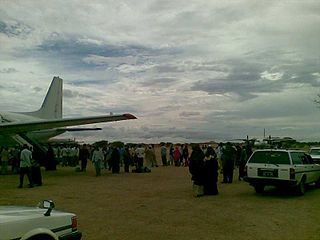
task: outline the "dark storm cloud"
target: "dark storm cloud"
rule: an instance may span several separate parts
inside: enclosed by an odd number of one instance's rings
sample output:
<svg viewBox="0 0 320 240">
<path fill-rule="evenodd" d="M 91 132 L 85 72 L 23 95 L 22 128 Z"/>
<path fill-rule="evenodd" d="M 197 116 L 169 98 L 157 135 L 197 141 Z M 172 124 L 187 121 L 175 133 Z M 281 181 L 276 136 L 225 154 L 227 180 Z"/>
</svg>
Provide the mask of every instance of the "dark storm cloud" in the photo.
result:
<svg viewBox="0 0 320 240">
<path fill-rule="evenodd" d="M 225 72 L 225 77 L 205 79 L 197 81 L 191 86 L 190 90 L 195 91 L 203 91 L 209 94 L 235 94 L 240 97 L 240 100 L 246 100 L 257 97 L 258 94 L 265 93 L 270 93 L 281 92 L 289 87 L 293 87 L 293 84 L 307 84 L 318 88 L 320 85 L 319 77 L 313 73 L 318 72 L 318 67 L 316 59 L 305 59 L 301 62 L 296 60 L 288 60 L 286 64 L 282 64 L 279 53 L 271 52 L 265 53 L 247 53 L 248 57 L 246 60 L 233 59 L 225 61 L 224 67 L 220 69 Z M 283 54 L 291 54 L 295 52 L 283 52 Z"/>
<path fill-rule="evenodd" d="M 8 36 L 9 37 L 24 37 L 32 32 L 33 30 L 31 27 L 20 22 L 15 21 L 13 22 L 5 22 L 1 20 L 0 21 L 0 33 L 2 33 Z"/>
<path fill-rule="evenodd" d="M 95 82 L 91 81 L 83 81 L 77 84 L 101 84 L 100 80 L 105 81 L 106 79 L 110 82 L 117 81 L 119 73 L 116 67 L 123 64 L 127 64 L 134 58 L 134 65 L 143 66 L 151 59 L 158 58 L 158 56 L 166 56 L 177 53 L 179 49 L 161 48 L 152 48 L 136 45 L 117 45 L 111 44 L 101 41 L 87 41 L 78 36 L 63 36 L 55 33 L 34 48 L 22 51 L 16 53 L 16 57 L 20 58 L 33 58 L 42 62 L 48 68 L 55 72 L 79 72 L 92 70 L 96 71 L 105 71 L 108 69 L 107 73 L 103 75 L 105 79 L 103 77 L 97 80 L 97 76 L 95 76 Z M 176 66 L 158 67 L 156 71 L 160 72 L 167 71 L 179 71 L 174 69 Z M 142 74 L 146 70 L 141 70 Z"/>
<path fill-rule="evenodd" d="M 145 87 L 156 86 L 164 86 L 164 87 L 169 85 L 172 84 L 176 83 L 178 80 L 178 79 L 171 77 L 163 77 L 165 78 L 161 78 L 149 79 L 144 80 L 139 83 Z"/>
<path fill-rule="evenodd" d="M 127 56 L 133 53 L 139 49 L 132 47 L 134 48 L 127 47 L 108 45 L 100 45 L 80 42 L 75 38 L 71 38 L 69 39 L 64 39 L 50 40 L 43 43 L 42 45 L 38 46 L 37 51 L 40 55 L 45 57 L 54 61 L 62 61 L 65 67 L 72 69 L 74 68 L 76 69 L 80 68 L 84 69 L 88 68 L 90 69 L 98 66 L 91 62 L 86 62 L 82 59 L 90 55 L 96 55 L 108 57 L 112 57 Z"/>
<path fill-rule="evenodd" d="M 97 113 L 107 114 L 111 113 L 115 114 L 122 113 L 127 113 L 136 114 L 137 112 L 135 108 L 131 106 L 112 106 L 112 107 L 107 105 L 107 103 L 106 103 L 102 105 L 96 105 L 91 107 L 90 110 Z"/>
<path fill-rule="evenodd" d="M 110 57 L 121 57 L 135 55 L 139 53 L 145 53 L 150 51 L 150 50 L 140 46 L 120 46 L 108 44 L 99 44 L 82 41 L 79 41 L 80 38 L 76 37 L 62 38 L 55 37 L 55 39 L 49 39 L 39 46 L 38 47 L 38 51 L 47 51 L 53 53 L 57 53 L 65 55 L 80 56 L 96 55 Z"/>
<path fill-rule="evenodd" d="M 206 71 L 223 72 L 228 72 L 229 70 L 229 68 L 225 65 L 223 65 L 220 63 L 212 61 L 213 62 L 203 62 L 200 64 L 191 63 L 190 67 L 190 71 Z M 188 62 L 185 63 L 188 64 Z"/>
<path fill-rule="evenodd" d="M 169 65 L 158 65 L 160 66 L 156 66 L 152 69 L 155 71 L 162 73 L 162 72 L 165 73 L 180 73 L 184 71 L 185 70 L 178 67 L 179 66 Z"/>
<path fill-rule="evenodd" d="M 103 80 L 87 80 L 89 79 L 85 80 L 81 80 L 75 79 L 77 80 L 72 80 L 67 83 L 69 83 L 76 86 L 81 86 L 100 85 L 102 86 L 113 82 L 112 80 L 107 80 L 109 81 Z"/>
<path fill-rule="evenodd" d="M 35 87 L 32 89 L 36 92 L 41 92 L 43 89 L 39 87 Z"/>
<path fill-rule="evenodd" d="M 66 98 L 71 98 L 71 99 L 79 97 L 84 99 L 88 98 L 92 98 L 91 96 L 82 94 L 76 91 L 68 90 L 70 89 L 64 89 L 63 92 L 63 96 Z"/>
</svg>

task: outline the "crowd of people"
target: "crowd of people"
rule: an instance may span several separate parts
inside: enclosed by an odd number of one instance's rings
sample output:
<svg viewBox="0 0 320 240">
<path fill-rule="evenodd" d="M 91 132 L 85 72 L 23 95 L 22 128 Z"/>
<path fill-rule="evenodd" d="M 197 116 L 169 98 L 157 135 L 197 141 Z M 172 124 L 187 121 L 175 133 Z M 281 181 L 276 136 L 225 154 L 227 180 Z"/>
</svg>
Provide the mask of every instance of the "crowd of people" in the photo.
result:
<svg viewBox="0 0 320 240">
<path fill-rule="evenodd" d="M 26 145 L 21 146 L 23 147 L 18 146 L 11 148 L 4 147 L 0 150 L 1 170 L 1 174 L 4 175 L 9 174 L 7 173 L 19 174 L 19 183 L 18 187 L 23 188 L 24 176 L 27 175 L 29 182 L 29 187 L 32 188 L 35 186 L 42 186 L 42 178 L 41 174 L 39 157 L 39 152 L 33 150 L 33 148 Z"/>
<path fill-rule="evenodd" d="M 200 144 L 194 144 L 192 148 L 192 152 L 189 159 L 189 171 L 192 177 L 193 185 L 194 196 L 212 195 L 216 195 L 219 193 L 218 188 L 218 180 L 219 172 L 222 172 L 223 176 L 223 180 L 222 183 L 233 183 L 234 168 L 238 167 L 239 171 L 239 176 L 238 180 L 242 180 L 244 176 L 245 165 L 249 156 L 250 156 L 252 152 L 252 148 L 250 144 L 246 144 L 245 146 L 237 145 L 235 147 L 229 142 L 225 144 L 220 143 L 215 149 L 211 146 L 200 148 Z"/>
<path fill-rule="evenodd" d="M 29 182 L 29 187 L 42 186 L 42 179 L 40 166 L 44 166 L 47 171 L 57 170 L 57 165 L 74 167 L 78 172 L 86 172 L 88 163 L 90 160 L 94 167 L 96 177 L 101 176 L 101 171 L 105 169 L 115 174 L 119 173 L 122 166 L 125 173 L 132 172 L 140 173 L 151 172 L 152 167 L 159 167 L 154 144 L 121 145 L 112 144 L 94 145 L 85 144 L 81 145 L 48 146 L 45 155 L 40 155 L 38 151 L 29 146 L 9 148 L 4 147 L 0 150 L 1 170 L 1 174 L 8 174 L 10 165 L 12 173 L 19 174 L 19 188 L 23 188 L 24 176 L 27 175 Z M 237 166 L 239 170 L 239 181 L 243 178 L 245 164 L 252 151 L 250 144 L 234 146 L 230 143 L 223 144 L 221 143 L 216 146 L 210 146 L 195 144 L 191 145 L 185 144 L 169 144 L 161 143 L 159 155 L 160 154 L 162 166 L 189 167 L 189 171 L 192 177 L 194 194 L 195 196 L 210 195 L 214 195 L 218 194 L 218 185 L 219 173 L 223 174 L 223 179 L 222 183 L 233 183 L 234 168 Z"/>
</svg>

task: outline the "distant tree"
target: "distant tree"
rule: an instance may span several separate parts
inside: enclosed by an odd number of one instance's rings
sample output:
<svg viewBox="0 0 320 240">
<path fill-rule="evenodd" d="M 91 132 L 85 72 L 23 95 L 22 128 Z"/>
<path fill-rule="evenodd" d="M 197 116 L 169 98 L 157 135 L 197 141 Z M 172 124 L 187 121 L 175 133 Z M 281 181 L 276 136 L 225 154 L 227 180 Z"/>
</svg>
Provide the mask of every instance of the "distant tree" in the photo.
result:
<svg viewBox="0 0 320 240">
<path fill-rule="evenodd" d="M 122 148 L 124 145 L 124 143 L 120 141 L 114 141 L 116 142 L 112 142 L 112 145 L 116 147 Z"/>
</svg>

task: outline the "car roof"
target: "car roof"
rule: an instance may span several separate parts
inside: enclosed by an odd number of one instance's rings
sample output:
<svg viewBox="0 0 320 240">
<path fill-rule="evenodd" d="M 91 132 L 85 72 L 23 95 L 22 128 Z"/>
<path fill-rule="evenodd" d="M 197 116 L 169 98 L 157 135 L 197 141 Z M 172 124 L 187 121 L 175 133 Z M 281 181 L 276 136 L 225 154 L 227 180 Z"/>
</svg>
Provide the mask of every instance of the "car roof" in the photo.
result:
<svg viewBox="0 0 320 240">
<path fill-rule="evenodd" d="M 270 151 L 275 152 L 300 152 L 307 153 L 303 150 L 299 149 L 258 149 L 255 151 L 268 151 L 272 152 Z"/>
</svg>

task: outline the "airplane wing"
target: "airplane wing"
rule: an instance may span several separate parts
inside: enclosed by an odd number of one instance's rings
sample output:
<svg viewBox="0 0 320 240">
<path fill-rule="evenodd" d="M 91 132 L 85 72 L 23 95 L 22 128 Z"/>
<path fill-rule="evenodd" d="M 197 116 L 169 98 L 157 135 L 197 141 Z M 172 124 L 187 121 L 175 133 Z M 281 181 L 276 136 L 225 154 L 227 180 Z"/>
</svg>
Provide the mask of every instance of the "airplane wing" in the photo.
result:
<svg viewBox="0 0 320 240">
<path fill-rule="evenodd" d="M 37 121 L 25 122 L 20 122 L 2 123 L 0 126 L 0 134 L 7 135 L 42 130 L 70 126 L 84 125 L 87 124 L 107 122 L 126 120 L 132 119 L 136 119 L 135 115 L 129 114 L 123 114 L 121 115 L 108 115 L 92 117 L 72 118 L 59 119 L 55 119 L 49 120 L 45 119 Z"/>
</svg>

